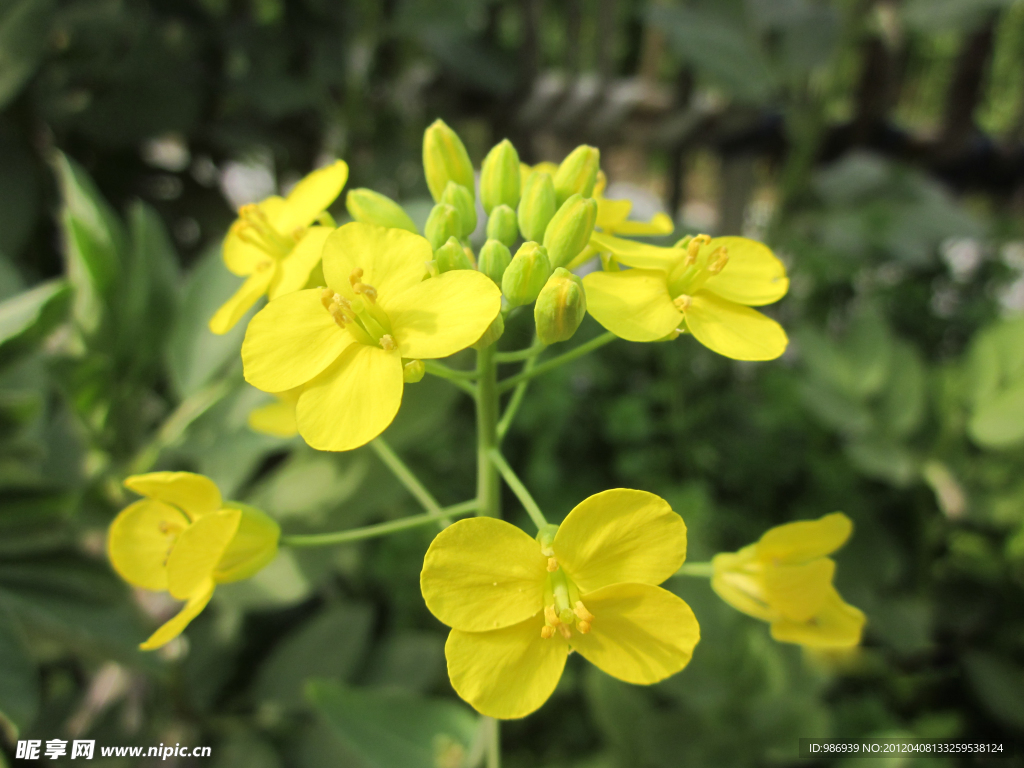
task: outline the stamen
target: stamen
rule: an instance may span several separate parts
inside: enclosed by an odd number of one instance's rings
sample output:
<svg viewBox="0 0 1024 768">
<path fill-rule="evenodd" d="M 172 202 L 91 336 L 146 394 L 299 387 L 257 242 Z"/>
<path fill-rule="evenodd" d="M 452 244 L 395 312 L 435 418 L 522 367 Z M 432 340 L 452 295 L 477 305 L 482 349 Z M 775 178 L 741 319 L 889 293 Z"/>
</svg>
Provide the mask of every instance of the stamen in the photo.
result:
<svg viewBox="0 0 1024 768">
<path fill-rule="evenodd" d="M 722 271 L 729 261 L 728 249 L 724 245 L 715 251 L 709 259 L 707 267 L 707 271 L 713 275 L 718 274 Z"/>
<path fill-rule="evenodd" d="M 591 626 L 590 621 L 582 620 L 577 623 L 577 630 L 582 634 L 586 634 L 590 632 Z"/>
<path fill-rule="evenodd" d="M 679 311 L 685 313 L 690 307 L 692 303 L 692 299 L 690 295 L 682 294 L 673 300 L 674 304 Z"/>
<path fill-rule="evenodd" d="M 581 601 L 576 601 L 574 613 L 581 621 L 590 623 L 594 621 L 594 616 L 589 612 Z"/>
<path fill-rule="evenodd" d="M 386 351 L 391 351 L 397 348 L 397 346 L 392 336 L 388 334 L 384 334 L 380 340 L 380 346 Z"/>
<path fill-rule="evenodd" d="M 553 627 L 548 625 L 546 625 L 541 628 L 541 635 L 542 639 L 550 639 L 554 635 L 555 631 Z"/>
<path fill-rule="evenodd" d="M 559 566 L 557 560 L 553 557 L 549 557 L 547 563 L 547 572 L 553 572 L 557 570 Z"/>
<path fill-rule="evenodd" d="M 356 284 L 360 282 L 362 277 L 364 274 L 364 270 L 361 268 L 355 268 L 350 274 L 349 281 L 350 279 L 350 284 L 354 289 Z"/>
<path fill-rule="evenodd" d="M 321 288 L 321 302 L 325 309 L 329 309 L 330 305 L 334 302 L 334 296 L 336 295 L 332 289 L 325 287 Z"/>
<path fill-rule="evenodd" d="M 359 282 L 353 283 L 353 291 L 357 294 L 363 295 L 371 304 L 376 302 L 377 294 L 376 290 L 373 286 Z"/>
<path fill-rule="evenodd" d="M 571 640 L 571 630 L 567 625 L 563 624 L 559 624 L 557 627 L 558 630 L 566 640 Z"/>
<path fill-rule="evenodd" d="M 544 608 L 545 619 L 548 625 L 553 626 L 557 626 L 562 623 L 555 611 L 554 605 L 549 605 Z"/>
<path fill-rule="evenodd" d="M 699 234 L 691 240 L 687 247 L 687 253 L 685 263 L 688 267 L 696 262 L 700 248 L 710 242 L 711 238 L 705 234 Z"/>
</svg>

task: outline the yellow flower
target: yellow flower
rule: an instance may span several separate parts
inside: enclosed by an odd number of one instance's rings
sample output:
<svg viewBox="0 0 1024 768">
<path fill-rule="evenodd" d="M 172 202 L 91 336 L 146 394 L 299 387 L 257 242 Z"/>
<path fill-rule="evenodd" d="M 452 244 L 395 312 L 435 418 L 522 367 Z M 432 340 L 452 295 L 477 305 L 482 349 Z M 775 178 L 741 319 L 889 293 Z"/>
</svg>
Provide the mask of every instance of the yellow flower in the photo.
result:
<svg viewBox="0 0 1024 768">
<path fill-rule="evenodd" d="M 348 167 L 344 161 L 338 160 L 330 166 L 314 171 L 299 182 L 286 198 L 273 196 L 257 204 L 249 204 L 239 208 L 239 218 L 231 225 L 223 245 L 223 259 L 231 272 L 248 278 L 237 291 L 215 314 L 208 325 L 213 333 L 223 334 L 231 329 L 262 295 L 268 294 L 271 299 L 303 288 L 320 259 L 321 251 L 325 240 L 332 230 L 328 227 L 311 226 L 339 195 L 348 177 Z"/>
<path fill-rule="evenodd" d="M 296 409 L 298 431 L 309 445 L 319 450 L 351 450 L 371 441 L 389 425 L 400 407 L 403 390 L 403 359 L 443 358 L 472 345 L 482 336 L 500 311 L 500 291 L 486 275 L 472 270 L 454 270 L 426 280 L 427 264 L 434 256 L 427 239 L 410 232 L 354 222 L 336 229 L 326 240 L 323 251 L 323 269 L 328 288 L 297 291 L 274 299 L 250 321 L 242 348 L 245 380 L 264 391 L 277 392 L 300 388 Z"/>
<path fill-rule="evenodd" d="M 456 692 L 482 714 L 505 719 L 525 717 L 547 701 L 560 679 L 570 648 L 607 673 L 632 684 L 653 684 L 685 668 L 699 639 L 699 625 L 687 603 L 657 585 L 673 574 L 685 559 L 686 525 L 662 498 L 642 491 L 615 488 L 590 497 L 574 508 L 560 526 L 547 526 L 534 540 L 512 524 L 481 516 L 456 522 L 438 535 L 427 551 L 421 576 L 421 590 L 429 610 L 452 629 L 445 647 L 450 679 Z"/>
<path fill-rule="evenodd" d="M 296 404 L 302 388 L 297 388 L 292 390 L 275 394 L 275 401 L 254 409 L 249 413 L 247 421 L 249 426 L 253 431 L 277 437 L 287 438 L 295 436 L 298 432 L 296 417 Z"/>
<path fill-rule="evenodd" d="M 721 598 L 739 611 L 770 623 L 773 639 L 817 648 L 840 648 L 856 646 L 860 642 L 865 616 L 860 610 L 844 602 L 832 584 L 835 562 L 827 556 L 843 545 L 852 531 L 852 522 L 843 513 L 833 513 L 814 521 L 800 521 L 772 528 L 757 542 L 735 553 L 720 553 L 713 558 L 712 587 Z"/>
<path fill-rule="evenodd" d="M 789 342 L 781 325 L 750 307 L 769 304 L 781 298 L 789 288 L 784 266 L 765 245 L 742 237 L 710 238 L 703 234 L 689 240 L 685 247 L 662 248 L 595 233 L 590 242 L 632 269 L 591 273 L 584 278 L 589 313 L 608 330 L 625 340 L 647 342 L 668 339 L 688 331 L 703 345 L 724 356 L 741 360 L 770 360 L 781 356 Z"/>
<path fill-rule="evenodd" d="M 205 607 L 211 598 L 216 584 L 249 578 L 276 556 L 280 530 L 276 522 L 258 510 L 235 502 L 224 502 L 216 485 L 204 476 L 186 472 L 157 472 L 126 478 L 125 486 L 145 497 L 122 510 L 110 525 L 107 544 L 110 560 L 117 573 L 130 584 L 149 590 L 167 591 L 176 599 L 186 601 L 181 611 L 158 629 L 139 647 L 144 650 L 155 650 L 178 636 Z"/>
<path fill-rule="evenodd" d="M 593 194 L 598 206 L 596 230 L 607 235 L 648 236 L 661 236 L 671 234 L 675 228 L 671 218 L 663 212 L 656 213 L 648 222 L 628 220 L 632 209 L 632 202 L 628 200 L 609 199 L 602 196 L 607 184 L 607 179 L 603 171 L 599 171 Z"/>
</svg>

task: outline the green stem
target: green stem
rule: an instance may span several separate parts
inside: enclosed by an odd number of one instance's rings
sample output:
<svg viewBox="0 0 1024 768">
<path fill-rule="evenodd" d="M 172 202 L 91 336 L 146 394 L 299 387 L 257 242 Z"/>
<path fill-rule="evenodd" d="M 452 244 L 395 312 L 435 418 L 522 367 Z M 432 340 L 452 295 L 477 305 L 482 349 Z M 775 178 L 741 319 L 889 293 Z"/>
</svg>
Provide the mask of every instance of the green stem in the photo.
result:
<svg viewBox="0 0 1024 768">
<path fill-rule="evenodd" d="M 477 464 L 478 474 L 477 482 L 478 516 L 500 517 L 500 489 L 497 474 L 488 456 L 488 452 L 497 445 L 498 398 L 496 365 L 494 360 L 495 346 L 492 344 L 477 352 L 477 375 L 478 381 L 476 396 L 477 438 L 478 448 Z"/>
<path fill-rule="evenodd" d="M 501 760 L 500 735 L 500 722 L 495 718 L 485 718 L 490 732 L 487 747 L 487 759 L 486 768 L 500 768 Z"/>
<path fill-rule="evenodd" d="M 521 381 L 516 387 L 497 426 L 497 438 L 499 443 L 503 440 L 509 429 L 525 396 L 526 391 L 529 385 L 529 379 Z M 522 373 L 528 373 L 535 367 L 538 358 L 535 356 L 528 359 L 523 368 Z"/>
<path fill-rule="evenodd" d="M 488 453 L 489 459 L 501 474 L 506 483 L 517 497 L 539 530 L 547 524 L 547 520 L 534 499 L 497 448 L 493 448 Z"/>
<path fill-rule="evenodd" d="M 478 371 L 456 370 L 434 360 L 424 360 L 425 370 L 433 375 L 444 378 L 454 380 L 469 380 L 476 379 L 478 375 Z"/>
<path fill-rule="evenodd" d="M 618 338 L 612 332 L 607 332 L 569 351 L 538 365 L 529 371 L 524 371 L 502 381 L 497 385 L 499 393 L 505 392 L 515 387 L 522 382 L 527 381 L 535 377 L 584 355 Z"/>
<path fill-rule="evenodd" d="M 429 514 L 440 514 L 442 508 L 436 499 L 419 480 L 412 471 L 382 438 L 378 437 L 369 444 L 382 461 Z"/>
<path fill-rule="evenodd" d="M 693 563 L 684 563 L 680 568 L 673 576 L 677 577 L 684 576 L 688 576 L 704 578 L 710 578 L 715 574 L 712 562 L 695 562 Z"/>
<path fill-rule="evenodd" d="M 546 347 L 541 341 L 535 340 L 533 344 L 527 348 L 515 351 L 507 352 L 497 352 L 494 357 L 498 363 L 516 362 L 533 358 L 542 352 Z"/>
<path fill-rule="evenodd" d="M 374 538 L 471 512 L 477 508 L 476 498 L 465 502 L 440 509 L 437 513 L 427 513 L 346 531 L 318 534 L 300 534 L 284 536 L 280 539 L 283 546 L 301 547 L 328 546 Z"/>
</svg>

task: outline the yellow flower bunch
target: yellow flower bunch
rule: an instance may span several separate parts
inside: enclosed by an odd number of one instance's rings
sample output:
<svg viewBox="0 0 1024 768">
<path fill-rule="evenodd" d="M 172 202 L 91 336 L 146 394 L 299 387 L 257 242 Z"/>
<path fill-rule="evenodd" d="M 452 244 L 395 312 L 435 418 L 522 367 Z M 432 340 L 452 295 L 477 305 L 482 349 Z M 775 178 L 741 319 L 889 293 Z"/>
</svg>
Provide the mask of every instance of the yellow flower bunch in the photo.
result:
<svg viewBox="0 0 1024 768">
<path fill-rule="evenodd" d="M 550 697 L 561 676 L 568 653 L 573 650 L 610 675 L 630 683 L 653 684 L 686 667 L 699 638 L 699 625 L 686 602 L 657 586 L 678 570 L 686 555 L 686 525 L 662 498 L 639 490 L 617 489 L 595 494 L 577 505 L 559 526 L 546 526 L 535 540 L 515 526 L 497 519 L 481 517 L 456 522 L 440 533 L 428 549 L 421 574 L 421 589 L 428 608 L 437 618 L 452 628 L 445 648 L 451 682 L 458 694 L 483 714 L 502 719 L 521 718 L 536 710 Z"/>
<path fill-rule="evenodd" d="M 273 196 L 258 203 L 242 206 L 223 243 L 223 257 L 228 270 L 247 279 L 238 290 L 215 314 L 208 325 L 215 334 L 224 334 L 232 328 L 260 297 L 266 294 L 271 299 L 303 288 L 319 261 L 324 243 L 332 228 L 325 226 L 310 226 L 320 218 L 340 193 L 348 177 L 348 165 L 340 160 L 324 168 L 314 171 L 299 182 L 286 198 Z"/>
<path fill-rule="evenodd" d="M 234 502 L 224 502 L 215 483 L 204 476 L 186 472 L 157 472 L 127 477 L 125 486 L 145 497 L 122 510 L 111 524 L 108 533 L 107 549 L 112 566 L 126 582 L 144 589 L 169 592 L 175 599 L 186 601 L 182 610 L 153 633 L 140 647 L 144 650 L 157 649 L 177 637 L 211 600 L 216 584 L 241 580 L 252 576 L 276 556 L 280 532 L 277 523 L 259 510 Z"/>
<path fill-rule="evenodd" d="M 815 521 L 800 521 L 772 528 L 756 542 L 735 553 L 720 553 L 713 558 L 712 587 L 721 598 L 738 610 L 769 623 L 772 637 L 778 641 L 794 643 L 813 648 L 840 648 L 857 646 L 860 642 L 865 616 L 860 610 L 844 602 L 832 583 L 836 563 L 827 556 L 843 545 L 852 532 L 852 523 L 846 515 L 834 512 Z"/>
</svg>

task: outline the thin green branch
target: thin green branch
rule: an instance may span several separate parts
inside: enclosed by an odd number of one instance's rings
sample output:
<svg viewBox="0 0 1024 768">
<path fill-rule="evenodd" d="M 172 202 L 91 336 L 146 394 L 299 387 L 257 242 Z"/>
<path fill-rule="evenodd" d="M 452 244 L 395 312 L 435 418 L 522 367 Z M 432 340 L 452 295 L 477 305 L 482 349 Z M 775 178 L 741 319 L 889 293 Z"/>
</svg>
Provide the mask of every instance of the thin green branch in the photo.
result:
<svg viewBox="0 0 1024 768">
<path fill-rule="evenodd" d="M 382 536 L 449 518 L 466 514 L 475 510 L 477 505 L 476 498 L 465 502 L 440 509 L 437 513 L 427 513 L 345 531 L 319 534 L 301 534 L 282 536 L 281 541 L 282 546 L 303 547 L 328 546 L 359 541 Z"/>
<path fill-rule="evenodd" d="M 496 352 L 495 359 L 497 363 L 503 363 L 516 362 L 533 358 L 540 354 L 547 346 L 535 338 L 534 342 L 530 347 L 520 350 L 505 352 Z"/>
<path fill-rule="evenodd" d="M 607 332 L 569 351 L 538 365 L 529 371 L 524 371 L 499 382 L 498 391 L 502 393 L 512 389 L 520 383 L 526 381 L 582 356 L 618 338 L 612 332 Z"/>
<path fill-rule="evenodd" d="M 538 529 L 548 524 L 547 520 L 534 499 L 497 448 L 492 448 L 488 453 L 490 460 L 497 469 L 525 509 Z"/>
<path fill-rule="evenodd" d="M 693 563 L 684 563 L 680 568 L 673 576 L 676 577 L 687 576 L 705 578 L 710 578 L 715 574 L 712 562 L 695 562 Z"/>
<path fill-rule="evenodd" d="M 449 376 L 447 372 L 453 370 L 433 361 L 424 361 L 425 372 L 447 381 L 454 386 L 474 398 L 477 398 L 477 387 L 473 384 L 461 378 Z"/>
<path fill-rule="evenodd" d="M 529 385 L 529 379 L 525 379 L 516 386 L 514 391 L 497 426 L 497 438 L 499 445 L 507 433 L 524 399 L 526 391 Z M 528 359 L 521 372 L 528 375 L 535 366 L 538 358 L 534 356 Z"/>
<path fill-rule="evenodd" d="M 475 370 L 457 370 L 438 362 L 434 360 L 424 360 L 424 365 L 427 372 L 438 377 L 455 380 L 468 380 L 476 379 L 479 373 Z"/>
<path fill-rule="evenodd" d="M 496 719 L 487 717 L 486 720 L 489 727 L 490 735 L 488 740 L 487 759 L 487 768 L 500 768 L 501 762 L 500 739 L 500 721 Z"/>
<path fill-rule="evenodd" d="M 392 472 L 402 484 L 427 512 L 435 515 L 441 513 L 441 507 L 437 500 L 419 480 L 408 466 L 390 447 L 382 438 L 378 437 L 369 444 L 382 461 Z"/>
</svg>

